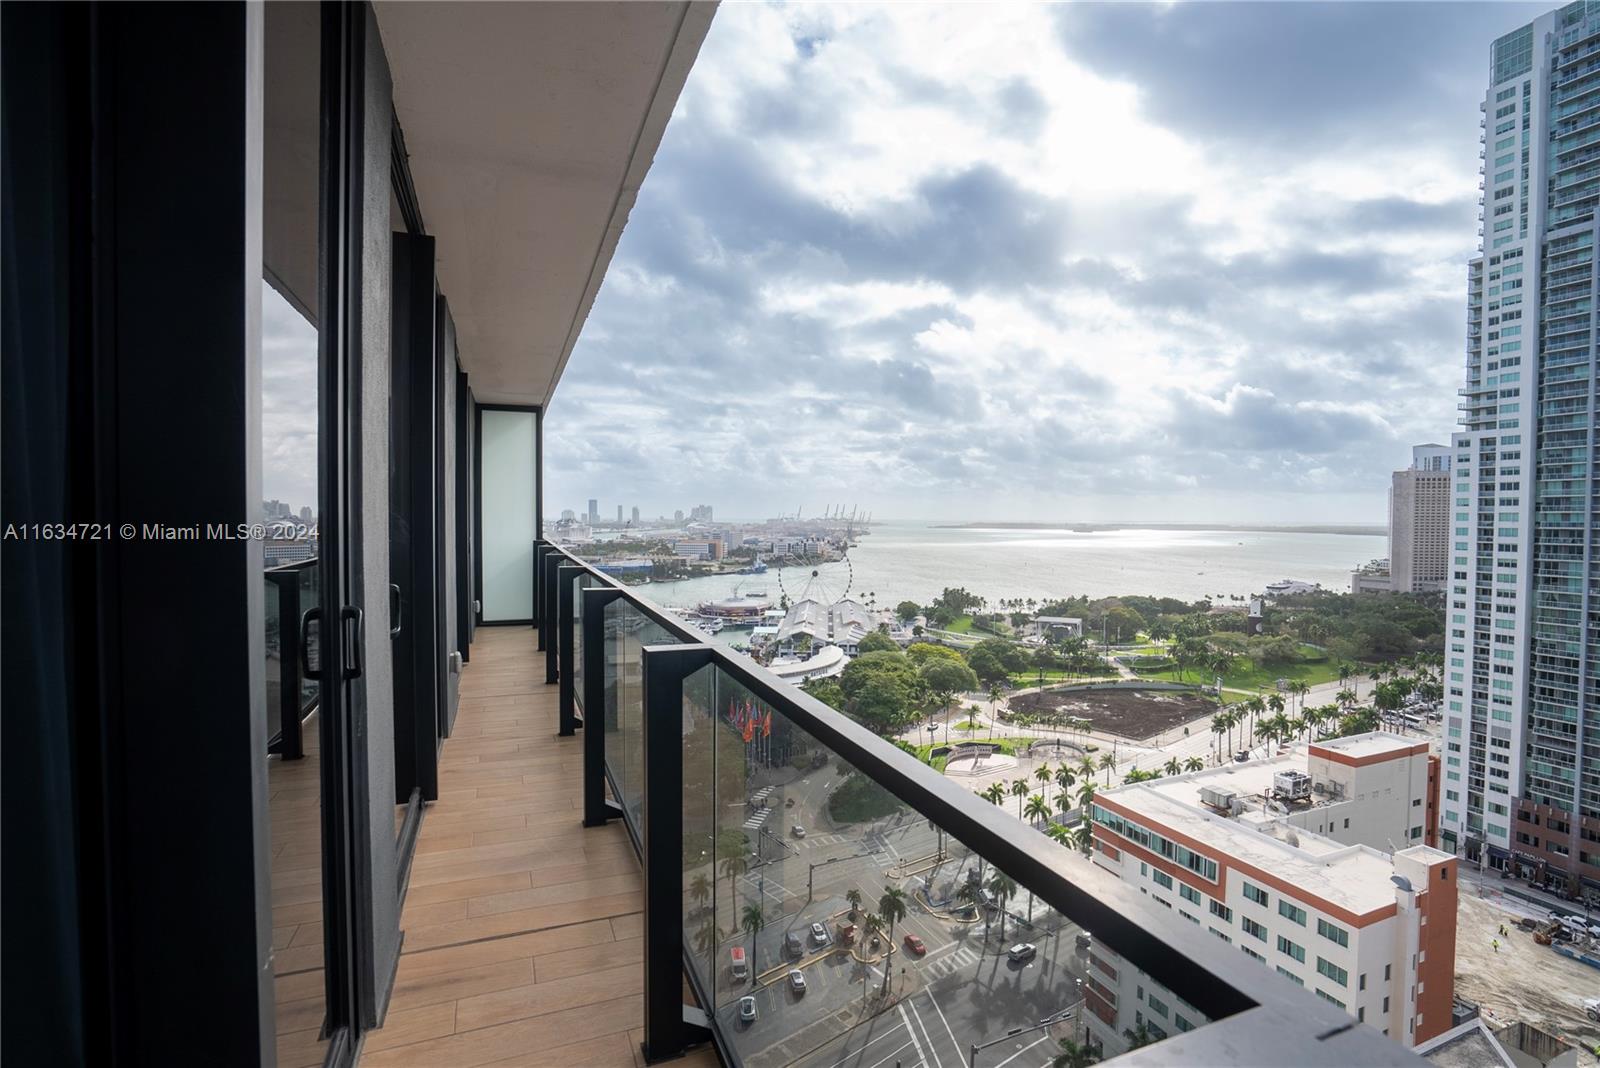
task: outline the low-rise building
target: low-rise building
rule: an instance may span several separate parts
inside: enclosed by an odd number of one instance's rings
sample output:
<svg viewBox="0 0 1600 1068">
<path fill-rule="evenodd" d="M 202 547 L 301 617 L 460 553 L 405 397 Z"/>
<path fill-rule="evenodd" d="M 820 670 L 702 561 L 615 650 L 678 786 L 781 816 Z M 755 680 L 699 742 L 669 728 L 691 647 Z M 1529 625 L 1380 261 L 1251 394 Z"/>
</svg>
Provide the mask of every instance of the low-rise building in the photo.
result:
<svg viewBox="0 0 1600 1068">
<path fill-rule="evenodd" d="M 811 599 L 804 599 L 792 605 L 779 625 L 776 637 L 779 657 L 789 657 L 828 645 L 838 646 L 850 657 L 856 656 L 860 640 L 877 629 L 877 623 L 865 607 L 849 598 L 828 606 Z"/>
<path fill-rule="evenodd" d="M 1081 618 L 1040 615 L 1033 618 L 1029 624 L 1029 631 L 1032 635 L 1043 638 L 1081 637 L 1083 633 L 1083 622 Z"/>
<path fill-rule="evenodd" d="M 722 559 L 726 551 L 726 546 L 721 538 L 708 538 L 706 539 L 677 539 L 672 544 L 673 554 L 681 559 L 704 560 L 716 561 Z"/>
<path fill-rule="evenodd" d="M 1388 559 L 1374 559 L 1351 573 L 1351 594 L 1392 592 L 1394 587 Z"/>
<path fill-rule="evenodd" d="M 1406 1046 L 1430 1038 L 1452 1026 L 1457 858 L 1423 844 L 1428 825 L 1430 770 L 1427 743 L 1378 732 L 1297 747 L 1276 757 L 1118 787 L 1097 795 L 1091 808 L 1096 863 L 1138 888 L 1157 906 L 1174 912 Z M 1109 1057 L 1130 1047 L 1124 1031 L 1186 1029 L 1179 1002 L 1167 999 L 1129 962 L 1095 945 L 1086 1021 Z"/>
</svg>

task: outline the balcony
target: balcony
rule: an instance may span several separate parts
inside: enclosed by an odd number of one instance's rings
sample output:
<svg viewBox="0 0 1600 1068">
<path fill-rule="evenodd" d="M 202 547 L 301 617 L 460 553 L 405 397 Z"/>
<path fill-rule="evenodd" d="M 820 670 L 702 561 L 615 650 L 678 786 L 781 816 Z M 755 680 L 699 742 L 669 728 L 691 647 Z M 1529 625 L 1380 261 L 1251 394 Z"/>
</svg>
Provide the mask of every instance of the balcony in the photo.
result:
<svg viewBox="0 0 1600 1068">
<path fill-rule="evenodd" d="M 1133 1062 L 1237 1063 L 1258 1055 L 1372 1064 L 1417 1063 L 1407 1051 L 1212 937 L 1153 910 L 1111 874 L 734 652 L 704 642 L 701 633 L 554 545 L 536 545 L 538 640 L 521 628 L 482 633 L 463 683 L 461 725 L 443 750 L 441 799 L 424 827 L 404 916 L 405 940 L 390 1020 L 371 1036 L 364 1064 L 476 1064 L 515 1054 L 539 1063 L 628 1063 L 637 1049 L 648 1062 L 688 1052 L 702 1063 L 824 1066 L 898 1056 L 927 1064 L 1002 1063 L 1022 1049 L 1047 1062 L 1067 1039 Z M 1092 966 L 1158 989 L 1182 1020 L 1151 1050 L 1129 1050 L 1134 997 L 1084 997 Z M 868 913 L 885 917 L 875 945 Z"/>
</svg>

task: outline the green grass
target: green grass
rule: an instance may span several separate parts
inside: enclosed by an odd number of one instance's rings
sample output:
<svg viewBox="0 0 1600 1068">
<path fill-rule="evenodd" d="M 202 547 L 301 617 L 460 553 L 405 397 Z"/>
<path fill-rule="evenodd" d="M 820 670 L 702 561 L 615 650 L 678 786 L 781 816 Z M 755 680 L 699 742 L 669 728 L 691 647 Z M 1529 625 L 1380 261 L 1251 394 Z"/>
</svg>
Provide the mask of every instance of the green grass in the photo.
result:
<svg viewBox="0 0 1600 1068">
<path fill-rule="evenodd" d="M 944 629 L 953 633 L 964 634 L 970 633 L 973 627 L 973 618 L 969 615 L 963 615 L 956 618 Z"/>
<path fill-rule="evenodd" d="M 1062 671 L 1046 671 L 1043 676 L 1046 684 L 1057 683 L 1092 682 L 1115 677 L 1109 667 L 1103 674 L 1089 675 L 1070 673 Z M 1038 686 L 1039 675 L 1037 671 L 1013 673 L 1010 677 L 1011 688 L 1026 688 Z"/>
<path fill-rule="evenodd" d="M 1314 685 L 1339 680 L 1339 664 L 1330 659 L 1256 668 L 1247 658 L 1236 658 L 1233 668 L 1223 677 L 1224 688 L 1275 691 L 1277 679 L 1282 678 Z M 1139 673 L 1141 678 L 1154 680 L 1209 684 L 1213 678 L 1207 671 L 1191 668 L 1180 677 L 1176 669 Z"/>
</svg>

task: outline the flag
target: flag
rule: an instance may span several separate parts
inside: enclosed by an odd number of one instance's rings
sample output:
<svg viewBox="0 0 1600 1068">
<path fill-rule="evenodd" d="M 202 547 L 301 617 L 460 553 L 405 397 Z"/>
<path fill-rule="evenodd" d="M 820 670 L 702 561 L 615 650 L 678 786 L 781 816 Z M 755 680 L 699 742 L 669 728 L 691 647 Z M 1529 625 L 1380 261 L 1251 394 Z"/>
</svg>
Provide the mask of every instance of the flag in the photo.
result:
<svg viewBox="0 0 1600 1068">
<path fill-rule="evenodd" d="M 755 723 L 753 717 L 747 719 L 744 725 L 742 738 L 747 745 L 752 741 Z"/>
<path fill-rule="evenodd" d="M 764 720 L 763 733 L 763 737 L 770 737 L 772 725 L 772 714 L 769 709 Z"/>
</svg>

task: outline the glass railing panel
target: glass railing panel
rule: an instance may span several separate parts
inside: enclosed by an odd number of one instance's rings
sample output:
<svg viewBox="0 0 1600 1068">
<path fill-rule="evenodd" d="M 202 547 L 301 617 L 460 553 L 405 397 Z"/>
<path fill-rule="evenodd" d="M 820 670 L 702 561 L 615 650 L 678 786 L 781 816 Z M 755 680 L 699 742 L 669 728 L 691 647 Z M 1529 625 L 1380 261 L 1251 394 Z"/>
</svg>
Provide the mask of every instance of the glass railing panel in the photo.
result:
<svg viewBox="0 0 1600 1068">
<path fill-rule="evenodd" d="M 1071 1051 L 1102 1046 L 1107 1055 L 1202 1025 L 1208 1019 L 1174 995 L 1149 1003 L 1133 992 L 1153 985 L 1109 949 L 1094 963 L 1095 939 L 961 840 L 908 805 L 804 729 L 784 708 L 764 701 L 725 668 L 714 664 L 693 676 L 683 692 L 686 956 L 725 1038 L 748 1066 L 926 1063 L 1038 1068 Z M 1040 836 L 1039 849 L 1059 849 L 1066 864 L 1091 863 Z M 1017 835 L 1037 833 L 1018 822 Z"/>
<path fill-rule="evenodd" d="M 299 591 L 298 611 L 301 619 L 307 610 L 318 605 L 320 593 L 320 569 L 314 560 L 296 572 Z M 300 708 L 302 715 L 308 714 L 318 699 L 318 683 L 297 671 L 300 689 Z M 300 641 L 300 619 L 295 619 L 295 633 L 287 645 L 288 655 L 298 656 Z"/>
<path fill-rule="evenodd" d="M 280 712 L 282 700 L 283 658 L 286 638 L 282 633 L 280 587 L 278 578 L 268 573 L 264 578 L 265 700 L 263 712 L 266 738 L 270 741 L 278 736 L 281 729 Z"/>
<path fill-rule="evenodd" d="M 572 585 L 573 623 L 570 633 L 564 637 L 572 642 L 573 647 L 572 666 L 572 690 L 575 707 L 581 719 L 583 708 L 583 651 L 582 632 L 583 602 L 582 591 L 590 585 L 588 573 L 579 573 L 571 579 Z"/>
<path fill-rule="evenodd" d="M 627 818 L 637 833 L 642 834 L 643 700 L 641 649 L 648 645 L 675 644 L 678 640 L 670 631 L 650 619 L 631 602 L 623 598 L 607 605 L 605 611 L 607 682 L 607 706 L 605 719 L 606 765 Z"/>
</svg>

